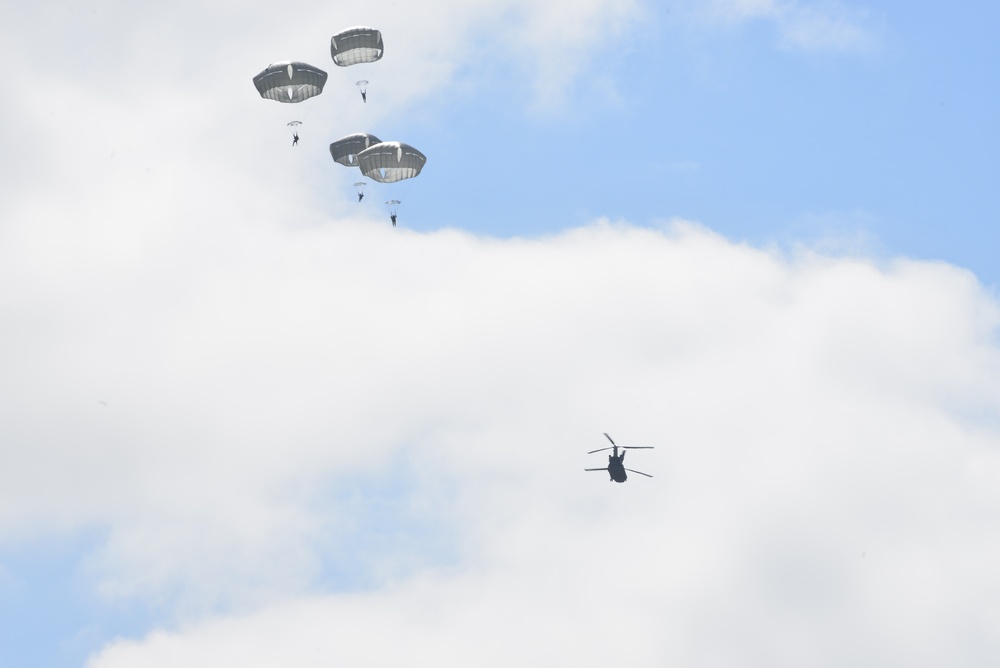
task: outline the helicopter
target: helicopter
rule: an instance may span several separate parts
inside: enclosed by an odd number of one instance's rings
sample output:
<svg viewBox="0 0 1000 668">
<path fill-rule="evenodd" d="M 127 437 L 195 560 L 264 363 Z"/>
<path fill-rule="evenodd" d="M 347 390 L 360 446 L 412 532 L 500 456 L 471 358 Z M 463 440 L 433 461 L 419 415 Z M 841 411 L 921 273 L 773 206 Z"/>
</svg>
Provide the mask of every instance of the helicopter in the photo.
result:
<svg viewBox="0 0 1000 668">
<path fill-rule="evenodd" d="M 607 433 L 603 433 L 612 444 L 611 448 L 607 447 L 588 452 L 587 454 L 591 454 L 609 449 L 613 449 L 613 454 L 609 455 L 609 465 L 605 468 L 589 468 L 584 471 L 607 471 L 610 476 L 610 480 L 620 483 L 624 483 L 627 479 L 626 471 L 628 471 L 648 477 L 653 477 L 652 475 L 631 469 L 626 469 L 623 464 L 626 452 L 622 452 L 620 457 L 618 453 L 619 447 L 623 450 L 632 449 L 653 449 L 653 446 L 617 446 L 611 437 Z"/>
</svg>

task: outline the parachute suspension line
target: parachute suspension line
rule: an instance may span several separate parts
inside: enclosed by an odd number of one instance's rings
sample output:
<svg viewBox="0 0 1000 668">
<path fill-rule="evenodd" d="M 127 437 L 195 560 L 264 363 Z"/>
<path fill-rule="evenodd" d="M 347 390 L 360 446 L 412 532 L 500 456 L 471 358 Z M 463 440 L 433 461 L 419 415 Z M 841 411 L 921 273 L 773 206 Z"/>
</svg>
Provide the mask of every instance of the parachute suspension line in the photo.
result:
<svg viewBox="0 0 1000 668">
<path fill-rule="evenodd" d="M 411 179 L 406 179 L 402 182 L 397 182 L 397 191 L 393 197 L 401 203 L 405 201 L 409 191 L 413 184 Z"/>
<path fill-rule="evenodd" d="M 398 182 L 391 184 L 384 184 L 392 187 L 387 188 L 383 188 L 392 198 L 385 201 L 385 205 L 391 217 L 396 218 L 399 214 L 399 210 L 406 198 L 412 183 L 412 179 L 407 179 L 402 182 Z"/>
</svg>

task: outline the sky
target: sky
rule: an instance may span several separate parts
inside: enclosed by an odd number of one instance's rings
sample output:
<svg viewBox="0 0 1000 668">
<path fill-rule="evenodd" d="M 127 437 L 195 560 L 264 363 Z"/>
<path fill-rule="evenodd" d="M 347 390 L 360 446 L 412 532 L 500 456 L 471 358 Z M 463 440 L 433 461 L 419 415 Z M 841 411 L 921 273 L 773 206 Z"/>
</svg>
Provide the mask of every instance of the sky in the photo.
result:
<svg viewBox="0 0 1000 668">
<path fill-rule="evenodd" d="M 692 666 L 996 666 L 1000 658 L 1000 306 L 998 174 L 997 7 L 940 8 L 929 3 L 777 0 L 504 0 L 412 2 L 178 2 L 144 6 L 112 0 L 85 4 L 0 2 L 7 95 L 0 117 L 0 666 L 103 668 L 177 666 Z M 419 178 L 353 195 L 359 172 L 331 162 L 328 143 L 354 131 L 412 144 L 429 157 Z M 324 94 L 293 106 L 259 98 L 251 77 L 277 60 L 303 60 L 330 72 Z M 382 30 L 386 56 L 367 71 L 368 103 L 329 55 L 329 36 L 355 24 Z M 620 444 L 655 447 L 627 453 L 627 466 L 654 475 L 615 485 L 600 472 L 606 431 Z M 383 200 L 402 199 L 397 228 L 390 225 Z M 288 121 L 301 120 L 299 145 L 292 148 Z"/>
</svg>

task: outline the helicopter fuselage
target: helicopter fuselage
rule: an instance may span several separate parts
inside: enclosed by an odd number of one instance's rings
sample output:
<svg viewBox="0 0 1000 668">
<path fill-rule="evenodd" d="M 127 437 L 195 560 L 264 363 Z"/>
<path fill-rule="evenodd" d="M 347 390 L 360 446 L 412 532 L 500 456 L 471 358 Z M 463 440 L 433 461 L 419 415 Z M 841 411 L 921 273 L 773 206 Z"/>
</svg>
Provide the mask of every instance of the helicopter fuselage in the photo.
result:
<svg viewBox="0 0 1000 668">
<path fill-rule="evenodd" d="M 623 463 L 626 452 L 622 452 L 620 457 L 617 452 L 617 446 L 614 449 L 614 454 L 609 455 L 608 471 L 612 481 L 623 483 L 627 481 L 627 474 Z"/>
</svg>

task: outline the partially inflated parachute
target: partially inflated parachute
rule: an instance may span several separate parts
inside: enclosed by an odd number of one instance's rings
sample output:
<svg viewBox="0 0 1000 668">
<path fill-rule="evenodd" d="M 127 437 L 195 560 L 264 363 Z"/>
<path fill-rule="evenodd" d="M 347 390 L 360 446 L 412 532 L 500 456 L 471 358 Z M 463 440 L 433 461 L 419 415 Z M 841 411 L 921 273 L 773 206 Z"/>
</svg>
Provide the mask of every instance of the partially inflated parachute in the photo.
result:
<svg viewBox="0 0 1000 668">
<path fill-rule="evenodd" d="M 343 30 L 332 36 L 331 41 L 331 56 L 336 65 L 344 67 L 362 63 L 370 63 L 382 59 L 384 49 L 381 31 L 365 26 L 358 26 Z"/>
<path fill-rule="evenodd" d="M 315 96 L 321 93 L 328 77 L 326 72 L 316 67 L 301 62 L 289 61 L 284 61 L 270 65 L 252 79 L 262 98 L 269 99 L 285 103 L 296 103 Z"/>
<path fill-rule="evenodd" d="M 341 138 L 330 144 L 329 148 L 332 158 L 338 163 L 350 167 L 359 165 L 358 154 L 372 146 L 376 145 L 380 143 L 380 139 L 371 134 L 365 133 L 356 133 Z"/>
<path fill-rule="evenodd" d="M 372 146 L 357 155 L 359 166 L 364 176 L 381 183 L 391 183 L 415 177 L 419 174 L 427 160 L 426 156 L 410 145 L 399 142 L 383 142 Z"/>
</svg>

